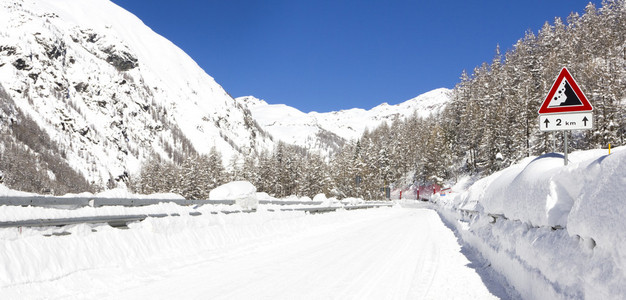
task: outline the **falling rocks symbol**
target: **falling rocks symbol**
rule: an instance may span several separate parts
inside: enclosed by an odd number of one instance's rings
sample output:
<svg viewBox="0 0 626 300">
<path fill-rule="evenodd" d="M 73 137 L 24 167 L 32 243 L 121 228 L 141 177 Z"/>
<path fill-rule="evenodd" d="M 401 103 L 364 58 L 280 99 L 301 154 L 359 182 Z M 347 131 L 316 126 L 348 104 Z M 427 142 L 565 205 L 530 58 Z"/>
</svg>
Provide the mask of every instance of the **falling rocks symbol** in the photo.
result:
<svg viewBox="0 0 626 300">
<path fill-rule="evenodd" d="M 557 93 L 553 98 L 548 107 L 569 106 L 579 106 L 583 105 L 582 101 L 578 97 L 575 92 L 567 81 L 568 80 L 563 80 L 560 87 L 557 91 Z"/>
</svg>

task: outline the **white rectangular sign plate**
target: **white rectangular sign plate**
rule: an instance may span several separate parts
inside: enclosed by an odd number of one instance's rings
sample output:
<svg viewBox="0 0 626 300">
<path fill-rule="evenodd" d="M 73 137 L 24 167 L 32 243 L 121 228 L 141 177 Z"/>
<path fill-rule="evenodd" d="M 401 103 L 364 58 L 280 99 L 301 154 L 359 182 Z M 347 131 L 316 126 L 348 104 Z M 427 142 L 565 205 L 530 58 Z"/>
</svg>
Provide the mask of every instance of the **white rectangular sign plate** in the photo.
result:
<svg viewBox="0 0 626 300">
<path fill-rule="evenodd" d="M 592 129 L 592 125 L 593 121 L 592 112 L 584 112 L 582 113 L 567 113 L 545 114 L 540 115 L 539 118 L 540 130 L 543 131 L 572 130 L 587 130 Z"/>
</svg>

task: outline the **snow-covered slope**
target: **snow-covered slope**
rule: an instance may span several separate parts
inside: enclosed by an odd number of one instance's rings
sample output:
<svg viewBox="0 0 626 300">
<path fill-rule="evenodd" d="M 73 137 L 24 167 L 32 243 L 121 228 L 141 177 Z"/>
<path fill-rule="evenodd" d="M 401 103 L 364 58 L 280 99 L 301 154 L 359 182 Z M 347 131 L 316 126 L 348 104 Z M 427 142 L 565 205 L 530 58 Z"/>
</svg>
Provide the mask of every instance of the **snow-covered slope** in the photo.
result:
<svg viewBox="0 0 626 300">
<path fill-rule="evenodd" d="M 347 141 L 359 138 L 366 129 L 372 129 L 380 125 L 384 122 L 390 122 L 397 118 L 403 119 L 416 113 L 420 116 L 425 117 L 441 111 L 450 98 L 451 89 L 440 88 L 426 93 L 397 105 L 382 104 L 369 110 L 360 109 L 356 108 L 334 112 L 322 113 L 315 112 L 307 113 L 302 112 L 292 107 L 280 104 L 271 105 L 264 101 L 251 96 L 240 97 L 235 100 L 245 103 L 252 113 L 252 115 L 266 131 L 274 137 L 285 142 L 305 147 L 323 153 L 328 153 L 336 150 L 336 146 Z"/>
<path fill-rule="evenodd" d="M 257 127 L 248 110 L 239 104 L 186 54 L 173 44 L 147 27 L 136 17 L 108 0 L 0 0 L 0 83 L 21 110 L 34 119 L 55 142 L 63 146 L 72 167 L 80 171 L 96 184 L 137 171 L 142 160 L 154 153 L 164 158 L 181 157 L 193 152 L 208 153 L 213 146 L 223 154 L 226 160 L 234 153 L 250 148 L 271 148 L 273 141 Z"/>
</svg>

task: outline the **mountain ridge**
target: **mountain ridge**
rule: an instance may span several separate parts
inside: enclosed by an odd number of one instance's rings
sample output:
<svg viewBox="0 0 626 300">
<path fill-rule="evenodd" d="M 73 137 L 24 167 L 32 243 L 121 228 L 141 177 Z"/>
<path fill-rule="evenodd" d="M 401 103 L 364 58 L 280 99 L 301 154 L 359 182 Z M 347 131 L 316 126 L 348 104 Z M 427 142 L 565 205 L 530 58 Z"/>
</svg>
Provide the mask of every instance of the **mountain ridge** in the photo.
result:
<svg viewBox="0 0 626 300">
<path fill-rule="evenodd" d="M 304 147 L 328 155 L 337 150 L 334 145 L 340 144 L 357 139 L 367 130 L 373 129 L 379 126 L 384 122 L 391 122 L 396 118 L 404 119 L 416 113 L 424 118 L 443 109 L 451 96 L 451 90 L 446 88 L 440 88 L 425 93 L 401 103 L 393 105 L 383 103 L 369 110 L 357 108 L 321 113 L 315 111 L 306 113 L 284 104 L 270 104 L 264 100 L 251 96 L 236 97 L 236 101 L 244 102 L 262 128 L 275 138 L 284 142 Z M 330 139 L 331 143 L 324 142 L 317 136 L 331 134 L 335 137 Z"/>
</svg>

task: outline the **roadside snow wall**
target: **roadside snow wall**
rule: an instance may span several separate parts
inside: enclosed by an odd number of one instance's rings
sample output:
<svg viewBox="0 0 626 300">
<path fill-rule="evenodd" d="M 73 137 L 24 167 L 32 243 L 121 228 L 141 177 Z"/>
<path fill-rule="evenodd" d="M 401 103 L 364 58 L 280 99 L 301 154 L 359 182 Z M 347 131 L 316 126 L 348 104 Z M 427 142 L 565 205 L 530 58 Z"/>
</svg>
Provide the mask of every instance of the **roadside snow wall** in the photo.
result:
<svg viewBox="0 0 626 300">
<path fill-rule="evenodd" d="M 463 193 L 436 198 L 438 209 L 443 218 L 456 229 L 459 236 L 467 245 L 478 250 L 494 269 L 504 275 L 525 299 L 626 299 L 626 223 L 623 218 L 626 214 L 626 150 L 619 148 L 609 156 L 606 150 L 594 150 L 571 153 L 569 166 L 564 166 L 562 155 L 552 153 L 529 159 L 478 181 Z"/>
</svg>

